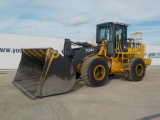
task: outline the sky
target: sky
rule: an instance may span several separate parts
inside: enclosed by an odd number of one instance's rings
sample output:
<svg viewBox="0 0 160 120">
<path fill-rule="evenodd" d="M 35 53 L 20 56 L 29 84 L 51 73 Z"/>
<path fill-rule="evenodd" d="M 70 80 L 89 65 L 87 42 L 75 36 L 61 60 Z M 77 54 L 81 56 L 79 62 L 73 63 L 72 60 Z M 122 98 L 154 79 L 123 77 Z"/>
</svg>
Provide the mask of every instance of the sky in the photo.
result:
<svg viewBox="0 0 160 120">
<path fill-rule="evenodd" d="M 73 38 L 89 40 L 93 40 L 96 33 L 96 25 L 101 23 L 108 22 L 119 22 L 129 24 L 131 25 L 128 28 L 128 38 L 129 34 L 138 31 L 143 32 L 143 41 L 145 44 L 160 45 L 160 4 L 160 0 L 100 0 L 0 0 L 0 33 L 9 33 L 30 35 L 43 36 L 54 37 L 69 38 Z"/>
</svg>

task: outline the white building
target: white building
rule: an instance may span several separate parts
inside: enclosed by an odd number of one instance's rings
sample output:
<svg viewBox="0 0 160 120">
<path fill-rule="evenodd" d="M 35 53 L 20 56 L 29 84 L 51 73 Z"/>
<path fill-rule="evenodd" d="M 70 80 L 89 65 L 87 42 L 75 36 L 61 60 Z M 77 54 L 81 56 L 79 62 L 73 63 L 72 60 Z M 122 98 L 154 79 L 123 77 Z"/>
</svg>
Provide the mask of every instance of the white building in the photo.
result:
<svg viewBox="0 0 160 120">
<path fill-rule="evenodd" d="M 0 33 L 0 69 L 17 69 L 21 58 L 21 49 L 24 48 L 46 48 L 51 47 L 55 49 L 56 50 L 61 53 L 62 49 L 63 49 L 64 41 L 65 38 L 61 38 L 43 37 L 34 36 L 22 35 L 10 34 Z M 152 58 L 152 65 L 160 65 L 160 46 L 146 45 L 146 56 L 148 56 Z M 73 41 L 85 41 L 87 40 L 71 39 Z"/>
</svg>

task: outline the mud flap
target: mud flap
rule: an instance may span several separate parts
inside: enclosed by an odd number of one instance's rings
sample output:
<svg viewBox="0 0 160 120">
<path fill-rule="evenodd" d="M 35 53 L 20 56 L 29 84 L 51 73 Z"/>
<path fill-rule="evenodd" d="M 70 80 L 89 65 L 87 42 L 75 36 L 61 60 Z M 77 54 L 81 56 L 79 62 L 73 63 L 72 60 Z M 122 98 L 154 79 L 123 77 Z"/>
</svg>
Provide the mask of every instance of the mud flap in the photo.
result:
<svg viewBox="0 0 160 120">
<path fill-rule="evenodd" d="M 16 86 L 25 93 L 25 94 L 34 99 L 34 98 L 47 96 L 64 93 L 67 92 L 72 89 L 73 86 L 75 82 L 75 75 L 76 77 L 75 71 L 72 65 L 62 56 L 56 51 L 51 48 L 47 48 L 49 49 L 24 49 L 22 50 L 22 54 L 21 61 L 14 80 L 13 83 Z"/>
</svg>

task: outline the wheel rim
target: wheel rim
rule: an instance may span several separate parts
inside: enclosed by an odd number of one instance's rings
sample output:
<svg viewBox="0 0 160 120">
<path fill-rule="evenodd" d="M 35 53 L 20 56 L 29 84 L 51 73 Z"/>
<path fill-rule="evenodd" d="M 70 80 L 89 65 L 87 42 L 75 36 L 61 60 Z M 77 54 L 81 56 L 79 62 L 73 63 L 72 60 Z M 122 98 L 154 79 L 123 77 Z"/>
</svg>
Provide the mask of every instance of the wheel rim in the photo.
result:
<svg viewBox="0 0 160 120">
<path fill-rule="evenodd" d="M 105 77 L 106 71 L 105 67 L 102 65 L 97 65 L 94 69 L 94 78 L 98 81 L 104 80 L 102 79 Z"/>
<path fill-rule="evenodd" d="M 144 72 L 143 69 L 143 65 L 142 64 L 138 64 L 136 67 L 136 72 L 137 76 L 142 76 L 143 72 Z"/>
</svg>

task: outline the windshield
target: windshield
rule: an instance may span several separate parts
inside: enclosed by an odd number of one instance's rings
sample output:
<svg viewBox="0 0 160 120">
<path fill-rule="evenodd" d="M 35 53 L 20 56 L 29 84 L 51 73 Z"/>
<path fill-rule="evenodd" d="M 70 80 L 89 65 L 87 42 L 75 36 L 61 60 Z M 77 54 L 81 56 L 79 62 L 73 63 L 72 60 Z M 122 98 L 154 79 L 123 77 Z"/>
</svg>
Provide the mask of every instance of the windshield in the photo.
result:
<svg viewBox="0 0 160 120">
<path fill-rule="evenodd" d="M 107 40 L 107 41 L 111 41 L 112 39 L 112 27 L 107 27 L 103 28 L 100 28 L 99 30 L 99 34 L 98 41 Z"/>
</svg>

